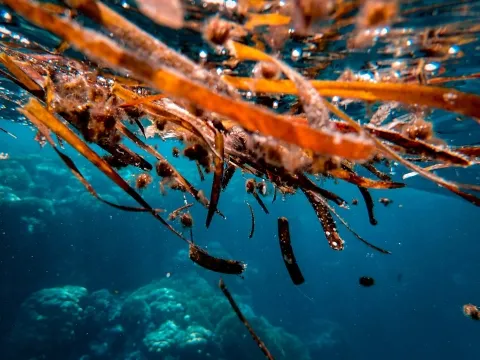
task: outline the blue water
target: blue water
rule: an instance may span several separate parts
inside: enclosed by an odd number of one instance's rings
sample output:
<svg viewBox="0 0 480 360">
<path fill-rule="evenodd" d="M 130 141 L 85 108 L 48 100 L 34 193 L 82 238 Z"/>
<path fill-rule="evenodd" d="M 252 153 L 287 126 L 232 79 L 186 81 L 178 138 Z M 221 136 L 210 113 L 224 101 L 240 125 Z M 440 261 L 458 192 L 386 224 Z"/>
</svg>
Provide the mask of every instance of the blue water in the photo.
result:
<svg viewBox="0 0 480 360">
<path fill-rule="evenodd" d="M 196 203 L 191 210 L 194 221 L 194 240 L 216 256 L 242 260 L 248 265 L 243 278 L 223 275 L 225 283 L 275 357 L 279 359 L 478 359 L 478 335 L 480 323 L 463 316 L 462 307 L 466 303 L 480 304 L 478 209 L 464 200 L 450 195 L 411 188 L 384 191 L 372 190 L 378 224 L 371 227 L 357 187 L 326 181 L 325 187 L 348 200 L 359 198 L 359 205 L 337 210 L 361 236 L 393 252 L 389 255 L 374 253 L 338 224 L 346 245 L 345 251 L 336 252 L 330 249 L 314 212 L 301 193 L 271 202 L 271 192 L 264 200 L 271 213 L 267 216 L 244 190 L 245 179 L 238 171 L 221 197 L 219 207 L 228 220 L 215 216 L 208 231 L 204 226 L 206 211 Z M 217 359 L 263 359 L 263 355 L 225 301 L 218 285 L 219 275 L 201 268 L 188 259 L 188 248 L 149 215 L 123 212 L 100 203 L 88 194 L 48 146 L 41 148 L 33 139 L 36 132 L 20 122 L 6 121 L 16 117 L 10 104 L 6 104 L 0 126 L 16 135 L 17 139 L 0 132 L 0 151 L 10 156 L 0 164 L 0 359 L 24 360 Z M 289 218 L 295 255 L 306 281 L 299 288 L 293 285 L 284 265 L 278 242 L 276 218 L 282 216 Z M 98 192 L 123 204 L 131 204 L 130 200 L 78 154 L 66 146 L 65 153 L 70 155 Z M 173 142 L 157 142 L 160 151 L 195 185 L 210 194 L 211 174 L 202 183 L 190 162 L 171 156 Z M 141 194 L 151 205 L 172 211 L 183 204 L 183 197 L 170 189 L 167 196 L 161 196 L 155 182 Z M 468 143 L 480 133 L 475 132 L 454 131 L 454 137 L 461 143 Z M 245 200 L 252 204 L 256 219 L 255 235 L 249 240 L 250 213 Z M 366 289 L 357 283 L 360 276 L 374 277 L 375 285 Z M 387 197 L 394 202 L 387 207 L 378 203 L 380 197 Z M 121 170 L 120 174 L 131 181 L 135 171 Z M 146 340 L 153 332 L 161 339 L 152 345 Z M 479 90 L 477 81 L 461 90 Z"/>
</svg>

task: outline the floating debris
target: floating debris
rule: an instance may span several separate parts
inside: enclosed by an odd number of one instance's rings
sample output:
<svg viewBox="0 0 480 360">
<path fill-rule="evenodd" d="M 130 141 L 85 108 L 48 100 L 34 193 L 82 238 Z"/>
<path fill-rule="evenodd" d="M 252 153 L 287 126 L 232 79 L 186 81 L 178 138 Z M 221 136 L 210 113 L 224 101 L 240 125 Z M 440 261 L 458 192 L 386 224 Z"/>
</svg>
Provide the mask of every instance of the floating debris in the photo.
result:
<svg viewBox="0 0 480 360">
<path fill-rule="evenodd" d="M 177 218 L 180 213 L 182 213 L 182 211 L 186 210 L 192 206 L 194 205 L 192 203 L 188 203 L 184 205 L 171 212 L 168 217 L 169 220 L 173 220 Z"/>
<path fill-rule="evenodd" d="M 363 276 L 359 278 L 359 284 L 362 286 L 366 287 L 370 287 L 374 285 L 375 283 L 374 279 L 370 277 Z"/>
<path fill-rule="evenodd" d="M 392 202 L 393 204 L 393 200 L 386 198 L 380 198 L 378 201 L 386 207 L 390 205 Z"/>
<path fill-rule="evenodd" d="M 152 176 L 146 173 L 141 173 L 143 174 L 139 174 L 136 178 L 135 185 L 137 189 L 144 189 L 153 181 Z"/>
<path fill-rule="evenodd" d="M 480 310 L 475 305 L 471 304 L 467 304 L 463 306 L 463 309 L 464 315 L 469 317 L 474 320 L 480 320 Z"/>
<path fill-rule="evenodd" d="M 172 150 L 172 156 L 176 158 L 178 158 L 180 153 L 180 151 L 177 147 L 173 147 Z"/>
<path fill-rule="evenodd" d="M 182 225 L 183 226 L 187 228 L 191 228 L 193 225 L 193 220 L 192 216 L 188 213 L 183 213 L 180 217 L 180 221 Z"/>
</svg>

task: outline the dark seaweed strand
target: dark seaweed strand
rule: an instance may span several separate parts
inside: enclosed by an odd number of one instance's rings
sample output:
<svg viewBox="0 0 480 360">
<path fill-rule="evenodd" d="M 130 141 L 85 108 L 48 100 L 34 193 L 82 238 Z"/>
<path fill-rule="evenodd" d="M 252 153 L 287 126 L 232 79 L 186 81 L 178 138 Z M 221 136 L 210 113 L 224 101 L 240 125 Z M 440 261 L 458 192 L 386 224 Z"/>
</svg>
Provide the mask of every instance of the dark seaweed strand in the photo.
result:
<svg viewBox="0 0 480 360">
<path fill-rule="evenodd" d="M 97 193 L 93 187 L 83 175 L 70 157 L 61 152 L 51 138 L 48 129 L 40 124 L 34 115 L 28 112 L 24 111 L 19 111 L 24 115 L 36 126 L 40 133 L 44 136 L 47 141 L 52 147 L 57 154 L 74 175 L 84 186 L 90 194 L 100 201 L 108 205 L 123 211 L 136 212 L 154 212 L 156 213 L 161 212 L 164 210 L 142 207 L 135 207 L 120 205 L 116 204 L 104 199 Z"/>
<path fill-rule="evenodd" d="M 325 202 L 322 201 L 323 199 L 312 191 L 302 189 L 308 200 L 312 206 L 321 224 L 328 242 L 331 248 L 335 250 L 344 250 L 344 241 L 339 235 L 334 221 Z"/>
<path fill-rule="evenodd" d="M 359 189 L 364 200 L 366 205 L 370 223 L 373 225 L 377 225 L 378 223 L 376 219 L 375 218 L 373 209 L 374 207 L 374 203 L 372 197 L 370 193 L 366 188 L 359 186 L 358 185 L 358 189 Z"/>
<path fill-rule="evenodd" d="M 1 131 L 14 138 L 17 139 L 17 137 L 13 134 L 6 130 L 2 128 L 0 128 L 0 132 Z"/>
<path fill-rule="evenodd" d="M 274 358 L 261 339 L 258 337 L 249 323 L 242 313 L 226 286 L 223 280 L 224 279 L 220 279 L 219 286 L 223 293 L 227 299 L 240 320 L 245 326 L 266 357 L 268 359 L 273 360 Z"/>
<path fill-rule="evenodd" d="M 188 203 L 172 211 L 169 215 L 169 220 L 172 220 L 176 218 L 180 212 L 189 208 L 194 205 L 192 204 L 194 203 Z"/>
<path fill-rule="evenodd" d="M 322 199 L 319 200 L 329 209 L 331 213 L 333 213 L 352 234 L 359 240 L 369 247 L 381 253 L 386 254 L 391 254 L 391 252 L 387 250 L 381 248 L 377 246 L 372 244 L 366 240 L 364 239 L 352 229 L 346 221 L 336 212 L 334 208 L 330 206 L 327 202 Z"/>
<path fill-rule="evenodd" d="M 273 185 L 274 187 L 274 192 L 273 196 L 272 203 L 275 202 L 277 195 L 277 187 L 274 183 Z"/>
<path fill-rule="evenodd" d="M 233 176 L 236 170 L 236 167 L 233 165 L 228 165 L 224 172 L 224 173 L 221 184 L 222 190 L 225 190 Z"/>
<path fill-rule="evenodd" d="M 269 212 L 266 206 L 255 190 L 252 194 L 258 203 L 262 208 L 266 214 L 269 214 Z"/>
<path fill-rule="evenodd" d="M 41 104 L 36 98 L 30 98 L 29 102 L 25 106 L 31 110 L 26 110 L 18 107 L 17 110 L 26 116 L 39 128 L 39 126 L 52 131 L 59 136 L 58 132 L 62 130 L 70 136 L 70 140 L 66 140 L 80 153 L 106 175 L 118 186 L 138 203 L 145 208 L 159 221 L 172 232 L 184 241 L 189 242 L 185 238 L 161 217 L 158 213 L 158 211 L 153 208 L 127 183 L 106 162 L 102 163 L 103 160 L 82 140 L 74 133 L 68 127 L 49 112 Z M 37 114 L 38 110 L 42 112 L 43 120 L 39 119 Z M 82 143 L 84 148 L 80 150 L 77 143 Z M 96 162 L 101 161 L 100 164 Z"/>
<path fill-rule="evenodd" d="M 365 164 L 361 164 L 361 166 L 368 170 L 371 173 L 381 180 L 386 181 L 392 181 L 391 177 L 389 175 L 382 172 L 376 168 L 375 167 L 372 163 L 363 163 Z"/>
<path fill-rule="evenodd" d="M 42 99 L 43 99 L 45 94 L 43 89 L 37 89 L 39 90 L 31 89 L 30 89 L 18 79 L 9 73 L 5 71 L 0 69 L 0 74 L 8 79 L 24 90 L 30 93 L 36 97 Z"/>
<path fill-rule="evenodd" d="M 63 139 L 57 135 L 56 136 L 58 144 L 61 149 L 65 149 Z"/>
<path fill-rule="evenodd" d="M 214 159 L 215 164 L 215 168 L 212 185 L 210 202 L 209 205 L 206 222 L 206 227 L 209 227 L 214 214 L 217 209 L 221 191 L 221 182 L 223 177 L 224 161 L 224 139 L 223 135 L 220 131 L 216 131 L 215 140 L 215 147 L 220 156 L 215 156 Z"/>
<path fill-rule="evenodd" d="M 295 285 L 300 285 L 305 281 L 300 269 L 296 261 L 291 244 L 289 226 L 288 219 L 284 217 L 280 217 L 278 220 L 278 233 L 279 237 L 280 247 L 285 265 L 292 280 Z"/>
<path fill-rule="evenodd" d="M 200 178 L 201 181 L 204 181 L 205 179 L 204 175 L 199 163 L 197 162 L 199 161 L 195 161 L 196 165 Z"/>
<path fill-rule="evenodd" d="M 367 124 L 366 128 L 370 133 L 378 137 L 401 147 L 409 154 L 426 156 L 433 160 L 441 160 L 449 163 L 463 166 L 467 166 L 471 165 L 470 160 L 465 155 L 446 148 L 442 148 L 417 139 L 413 140 L 397 132 L 380 128 L 373 127 Z"/>
<path fill-rule="evenodd" d="M 55 147 L 54 148 L 55 151 L 66 165 L 85 187 L 89 191 L 91 195 L 98 199 L 100 201 L 108 205 L 123 211 L 136 212 L 154 212 L 156 213 L 161 212 L 164 210 L 156 209 L 152 209 L 142 208 L 120 205 L 116 204 L 104 199 L 95 191 L 93 187 L 86 179 L 81 173 L 71 158 L 61 152 Z"/>
<path fill-rule="evenodd" d="M 204 250 L 192 243 L 189 243 L 189 258 L 196 263 L 206 269 L 216 272 L 227 274 L 231 274 L 240 275 L 245 269 L 245 264 L 239 261 L 219 258 L 214 257 L 210 255 Z"/>
<path fill-rule="evenodd" d="M 329 172 L 335 178 L 341 179 L 348 182 L 358 186 L 362 186 L 367 188 L 382 189 L 394 189 L 406 187 L 404 183 L 393 182 L 380 180 L 375 180 L 367 178 L 360 176 L 355 172 L 346 166 L 342 166 L 342 168 L 334 169 Z"/>
<path fill-rule="evenodd" d="M 420 174 L 425 178 L 430 180 L 434 182 L 438 185 L 445 188 L 454 193 L 473 204 L 480 207 L 480 198 L 472 194 L 465 192 L 459 189 L 466 184 L 460 184 L 453 182 L 448 181 L 438 176 L 433 173 L 427 171 L 421 167 L 405 160 L 405 159 L 389 146 L 374 137 L 371 139 L 373 139 L 377 146 L 380 151 L 392 158 L 409 169 L 416 172 Z"/>
<path fill-rule="evenodd" d="M 146 138 L 145 130 L 139 119 L 135 118 L 133 119 L 135 123 L 136 123 L 143 135 L 146 140 Z"/>
<path fill-rule="evenodd" d="M 149 145 L 146 144 L 137 137 L 120 122 L 117 122 L 117 128 L 120 127 L 120 131 L 137 145 L 141 148 L 148 152 L 159 160 L 165 161 L 172 170 L 173 170 L 175 178 L 177 178 L 177 181 L 181 183 L 192 196 L 203 205 L 209 207 L 208 200 L 206 204 L 200 200 L 199 191 L 185 178 L 160 154 L 154 149 Z M 220 216 L 225 219 L 225 217 L 217 208 L 216 213 Z"/>
<path fill-rule="evenodd" d="M 322 188 L 318 187 L 317 187 L 316 191 L 323 197 L 324 197 L 329 200 L 333 201 L 338 205 L 344 207 L 347 205 L 347 202 L 340 197 L 334 193 Z"/>
<path fill-rule="evenodd" d="M 108 152 L 116 159 L 126 164 L 134 166 L 141 169 L 145 171 L 151 171 L 153 168 L 153 166 L 141 156 L 136 153 L 121 143 L 115 144 L 109 142 L 99 141 L 96 144 Z"/>
<path fill-rule="evenodd" d="M 254 233 L 255 227 L 255 219 L 253 209 L 251 205 L 247 202 L 245 203 L 248 205 L 251 215 L 251 228 L 249 236 L 249 238 L 252 238 Z"/>
<path fill-rule="evenodd" d="M 480 146 L 477 144 L 473 144 L 475 145 L 463 146 L 454 148 L 453 150 L 459 153 L 472 157 L 480 157 Z"/>
<path fill-rule="evenodd" d="M 314 192 L 325 198 L 334 202 L 340 206 L 344 206 L 348 203 L 346 201 L 337 195 L 325 189 L 321 188 L 303 173 L 296 174 L 298 179 L 301 184 L 300 186 L 306 189 Z"/>
</svg>

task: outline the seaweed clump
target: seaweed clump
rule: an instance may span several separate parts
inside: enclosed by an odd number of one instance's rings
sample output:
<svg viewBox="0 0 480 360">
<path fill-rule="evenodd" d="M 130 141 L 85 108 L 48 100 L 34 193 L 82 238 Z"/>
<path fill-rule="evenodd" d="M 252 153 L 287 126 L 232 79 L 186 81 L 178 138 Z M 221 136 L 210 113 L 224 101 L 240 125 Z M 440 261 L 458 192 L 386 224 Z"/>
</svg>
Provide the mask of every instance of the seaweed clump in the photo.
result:
<svg viewBox="0 0 480 360">
<path fill-rule="evenodd" d="M 62 42 L 54 50 L 30 40 L 19 46 L 2 45 L 1 61 L 6 70 L 1 72 L 29 94 L 22 101 L 7 97 L 38 131 L 36 139 L 43 145 L 49 143 L 63 162 L 92 195 L 101 201 L 122 210 L 149 213 L 173 234 L 189 245 L 189 258 L 200 266 L 219 273 L 241 275 L 245 269 L 244 262 L 214 257 L 193 242 L 193 219 L 189 212 L 173 212 L 169 220 L 179 219 L 182 226 L 190 229 L 190 240 L 186 238 L 137 192 L 152 183 L 156 172 L 162 193 L 166 194 L 165 187 L 183 192 L 185 197 L 190 196 L 207 211 L 205 225 L 209 227 L 215 215 L 225 218 L 221 211 L 223 195 L 238 168 L 245 177 L 246 196 L 253 196 L 266 215 L 270 214 L 264 201 L 273 187 L 273 203 L 278 192 L 283 198 L 304 194 L 318 219 L 328 246 L 338 252 L 345 248 L 336 220 L 365 245 L 383 255 L 390 252 L 365 240 L 352 229 L 335 209 L 349 206 L 339 195 L 324 188 L 324 181 L 347 182 L 356 186 L 364 199 L 369 222 L 376 226 L 373 191 L 401 189 L 407 183 L 395 180 L 393 167 L 400 163 L 410 171 L 402 180 L 418 175 L 479 207 L 478 185 L 457 183 L 439 176 L 433 170 L 452 168 L 458 171 L 478 165 L 480 151 L 476 145 L 449 146 L 432 125 L 432 109 L 440 109 L 463 117 L 480 118 L 480 96 L 436 85 L 460 80 L 428 74 L 425 59 L 415 57 L 417 53 L 433 54 L 441 61 L 463 54 L 450 49 L 453 43 L 465 44 L 473 41 L 468 29 L 451 24 L 413 35 L 402 26 L 402 19 L 423 10 L 414 6 L 404 8 L 398 1 L 370 0 L 362 2 L 340 1 L 298 1 L 286 3 L 257 1 L 234 4 L 220 16 L 216 3 L 185 7 L 178 1 L 166 2 L 138 1 L 138 11 L 158 24 L 176 29 L 188 28 L 206 41 L 219 56 L 210 57 L 204 50 L 197 63 L 151 35 L 106 4 L 93 0 L 67 2 L 69 6 L 39 3 L 33 0 L 4 0 L 4 4 L 26 20 L 60 38 Z M 137 208 L 118 205 L 101 198 L 69 157 L 59 150 L 65 141 L 141 206 Z M 354 53 L 349 50 L 370 46 L 395 58 L 410 56 L 408 60 L 367 64 L 369 74 L 352 69 L 343 69 L 337 80 L 319 80 L 324 69 Z M 151 137 L 163 140 L 174 139 L 180 143 L 171 154 L 175 158 L 183 154 L 196 168 L 201 182 L 214 172 L 209 199 L 153 146 L 147 143 Z M 303 283 L 303 277 L 295 263 L 286 219 L 282 218 L 279 223 L 282 252 L 294 284 Z M 296 40 L 303 46 L 291 52 L 288 62 L 284 51 L 273 57 L 264 50 L 269 47 L 282 50 L 283 41 Z M 128 168 L 142 169 L 132 188 L 115 169 Z M 347 45 L 344 51 L 321 56 L 331 43 L 339 40 Z M 88 60 L 77 60 L 62 52 L 70 46 L 87 56 Z M 362 114 L 347 113 L 344 104 L 359 103 L 366 109 Z M 250 237 L 253 236 L 255 221 L 252 208 L 249 204 L 252 221 Z M 220 286 L 243 322 L 224 285 Z M 379 202 L 386 206 L 392 202 L 387 198 L 379 198 Z M 321 34 L 315 30 L 317 23 L 325 24 Z M 345 34 L 345 28 L 355 24 L 353 32 Z M 77 13 L 90 20 L 77 22 Z M 406 48 L 407 38 L 416 48 Z M 429 37 L 431 30 L 442 36 Z M 135 144 L 135 148 L 127 145 L 127 139 Z M 267 357 L 272 355 L 260 345 Z M 96 22 L 96 30 L 87 26 Z"/>
</svg>

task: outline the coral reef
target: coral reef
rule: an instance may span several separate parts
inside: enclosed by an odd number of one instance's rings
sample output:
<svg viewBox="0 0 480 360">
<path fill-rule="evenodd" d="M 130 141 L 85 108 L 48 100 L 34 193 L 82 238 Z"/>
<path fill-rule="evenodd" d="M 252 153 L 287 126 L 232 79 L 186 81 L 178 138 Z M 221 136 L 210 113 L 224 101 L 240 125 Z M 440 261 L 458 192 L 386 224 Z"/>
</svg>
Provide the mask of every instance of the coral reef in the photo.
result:
<svg viewBox="0 0 480 360">
<path fill-rule="evenodd" d="M 148 358 L 163 358 L 166 356 L 186 358 L 181 356 L 193 356 L 196 354 L 201 354 L 209 344 L 212 337 L 212 332 L 198 325 L 189 326 L 185 329 L 182 329 L 171 320 L 168 320 L 157 329 L 148 333 L 144 338 L 143 342 L 149 355 Z"/>
<path fill-rule="evenodd" d="M 79 205 L 88 206 L 92 211 L 96 211 L 101 205 L 93 199 L 79 182 L 71 180 L 69 170 L 58 166 L 51 159 L 37 155 L 30 155 L 22 157 L 12 157 L 0 162 L 0 176 L 2 183 L 0 187 L 0 206 L 10 212 L 20 214 L 16 218 L 20 220 L 21 228 L 28 234 L 35 234 L 44 231 L 47 223 L 58 216 L 71 214 L 71 205 Z M 110 195 L 109 200 L 117 201 Z"/>
<path fill-rule="evenodd" d="M 13 350 L 11 358 L 20 359 L 56 359 L 61 353 L 62 359 L 101 360 L 113 359 L 148 360 L 171 359 L 253 359 L 258 352 L 248 333 L 219 291 L 205 280 L 192 273 L 175 279 L 166 278 L 147 285 L 127 294 L 120 294 L 103 289 L 89 293 L 84 287 L 68 286 L 41 290 L 31 295 L 23 304 L 10 338 L 10 345 Z M 261 338 L 267 343 L 278 359 L 291 359 L 306 360 L 311 359 L 308 349 L 300 339 L 281 328 L 274 326 L 265 318 L 256 316 L 252 308 L 244 302 L 244 297 L 239 296 L 241 309 Z M 328 346 L 333 346 L 332 332 L 325 328 L 325 336 L 330 339 Z M 316 342 L 315 347 L 321 346 Z"/>
<path fill-rule="evenodd" d="M 69 346 L 74 345 L 78 339 L 78 335 L 85 321 L 84 306 L 87 295 L 87 291 L 85 288 L 76 286 L 66 286 L 58 288 L 43 289 L 33 294 L 22 304 L 19 315 L 12 332 L 11 337 L 11 343 L 18 352 L 21 358 L 30 356 L 38 353 L 47 355 Z"/>
<path fill-rule="evenodd" d="M 287 332 L 282 328 L 273 326 L 263 317 L 256 317 L 251 309 L 247 306 L 242 306 L 242 311 L 248 319 L 258 335 L 268 346 L 270 351 L 275 354 L 275 358 L 282 359 L 288 359 L 307 360 L 311 359 L 309 352 L 300 339 L 296 336 Z M 257 351 L 256 344 L 251 341 L 250 336 L 235 314 L 227 314 L 216 326 L 215 333 L 220 335 L 219 343 L 224 353 L 237 354 L 242 354 L 246 359 L 251 354 Z"/>
</svg>

